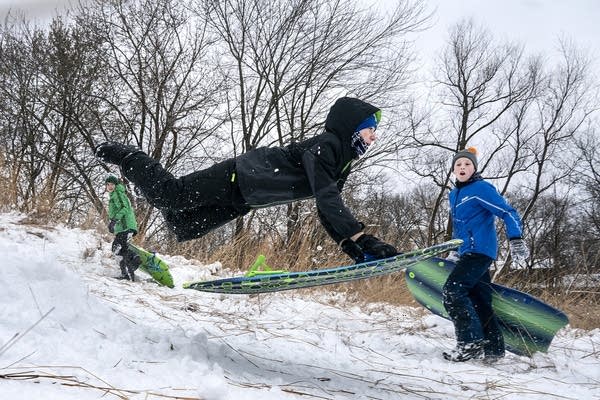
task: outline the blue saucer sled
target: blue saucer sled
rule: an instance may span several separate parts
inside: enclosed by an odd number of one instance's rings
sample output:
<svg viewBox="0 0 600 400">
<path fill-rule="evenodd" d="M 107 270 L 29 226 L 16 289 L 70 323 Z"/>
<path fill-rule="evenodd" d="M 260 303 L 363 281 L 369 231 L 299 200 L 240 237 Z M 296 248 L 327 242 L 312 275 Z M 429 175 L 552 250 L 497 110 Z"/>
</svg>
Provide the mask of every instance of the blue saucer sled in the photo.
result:
<svg viewBox="0 0 600 400">
<path fill-rule="evenodd" d="M 296 272 L 290 272 L 284 269 L 268 267 L 263 256 L 260 256 L 244 276 L 240 276 L 209 281 L 189 282 L 183 284 L 184 288 L 207 292 L 230 294 L 252 294 L 265 293 L 327 285 L 370 278 L 401 271 L 409 265 L 443 253 L 458 248 L 462 242 L 461 240 L 453 240 L 425 248 L 416 250 L 388 258 L 364 262 L 359 264 Z"/>
</svg>

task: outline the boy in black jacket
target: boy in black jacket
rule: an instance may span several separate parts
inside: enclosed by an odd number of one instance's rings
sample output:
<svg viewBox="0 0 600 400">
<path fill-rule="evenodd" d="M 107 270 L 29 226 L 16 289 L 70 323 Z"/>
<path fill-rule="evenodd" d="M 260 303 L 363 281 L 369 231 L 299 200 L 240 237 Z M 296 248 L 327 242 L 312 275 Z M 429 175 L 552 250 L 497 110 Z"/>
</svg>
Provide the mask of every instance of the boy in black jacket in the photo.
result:
<svg viewBox="0 0 600 400">
<path fill-rule="evenodd" d="M 320 221 L 328 233 L 355 262 L 363 262 L 367 253 L 376 258 L 385 258 L 398 254 L 394 247 L 362 231 L 363 225 L 357 221 L 342 201 L 340 193 L 351 168 L 352 161 L 360 157 L 376 139 L 375 132 L 381 113 L 379 109 L 359 99 L 344 97 L 337 100 L 328 113 L 324 132 L 310 139 L 283 147 L 271 148 L 261 147 L 188 175 L 176 178 L 159 164 L 136 147 L 112 142 L 101 143 L 96 149 L 96 155 L 105 162 L 119 165 L 124 176 L 138 187 L 152 205 L 160 209 L 170 229 L 176 234 L 178 241 L 194 239 L 248 212 L 252 209 L 287 203 L 297 200 L 315 197 Z"/>
</svg>

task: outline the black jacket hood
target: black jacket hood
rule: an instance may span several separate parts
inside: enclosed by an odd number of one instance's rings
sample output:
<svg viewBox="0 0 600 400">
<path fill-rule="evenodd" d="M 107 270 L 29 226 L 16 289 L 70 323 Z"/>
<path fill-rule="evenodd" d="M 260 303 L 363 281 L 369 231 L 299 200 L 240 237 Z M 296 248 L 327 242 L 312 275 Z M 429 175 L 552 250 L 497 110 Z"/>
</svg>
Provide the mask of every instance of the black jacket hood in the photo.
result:
<svg viewBox="0 0 600 400">
<path fill-rule="evenodd" d="M 342 141 L 345 157 L 349 154 L 354 154 L 349 158 L 355 158 L 354 151 L 351 146 L 351 141 L 352 135 L 355 131 L 356 127 L 368 117 L 378 111 L 378 108 L 368 103 L 356 98 L 346 97 L 342 97 L 337 100 L 331 108 L 327 116 L 325 126 L 326 131 L 330 132 L 337 136 Z"/>
</svg>

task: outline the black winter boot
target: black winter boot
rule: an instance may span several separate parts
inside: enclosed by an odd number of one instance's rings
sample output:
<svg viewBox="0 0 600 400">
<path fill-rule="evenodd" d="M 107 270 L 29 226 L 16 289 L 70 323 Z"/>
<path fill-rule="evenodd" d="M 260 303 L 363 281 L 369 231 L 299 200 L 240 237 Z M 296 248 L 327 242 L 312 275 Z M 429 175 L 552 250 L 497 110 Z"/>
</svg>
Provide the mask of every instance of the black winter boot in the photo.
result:
<svg viewBox="0 0 600 400">
<path fill-rule="evenodd" d="M 142 261 L 141 262 L 141 257 L 137 254 L 133 253 L 130 260 L 129 269 L 132 271 L 134 271 L 138 269 Z"/>
<path fill-rule="evenodd" d="M 485 355 L 484 362 L 489 364 L 494 363 L 501 359 L 505 356 L 505 345 L 503 337 L 501 331 L 498 329 L 486 333 L 486 338 L 484 341 L 484 349 Z"/>
<path fill-rule="evenodd" d="M 483 361 L 484 364 L 489 365 L 493 364 L 501 360 L 506 355 L 502 354 L 503 355 L 495 354 L 485 354 Z"/>
<path fill-rule="evenodd" d="M 127 266 L 127 270 L 129 277 L 130 281 L 135 281 L 135 276 L 134 272 L 138 269 L 140 264 L 141 264 L 141 259 L 139 255 L 137 254 L 131 254 L 130 258 L 129 258 Z"/>
<path fill-rule="evenodd" d="M 447 360 L 455 362 L 463 362 L 472 359 L 482 359 L 484 356 L 484 340 L 480 340 L 475 342 L 470 343 L 466 343 L 458 342 L 456 348 L 447 352 L 443 352 L 443 357 Z"/>
<path fill-rule="evenodd" d="M 121 274 L 119 277 L 115 277 L 118 279 L 125 280 L 131 280 L 130 277 L 130 275 L 127 268 L 126 263 L 124 259 L 122 259 L 119 263 Z"/>
<path fill-rule="evenodd" d="M 120 165 L 125 158 L 138 153 L 143 153 L 137 146 L 127 145 L 115 142 L 104 142 L 96 147 L 95 152 L 96 157 L 100 158 L 103 162 L 113 164 Z"/>
</svg>

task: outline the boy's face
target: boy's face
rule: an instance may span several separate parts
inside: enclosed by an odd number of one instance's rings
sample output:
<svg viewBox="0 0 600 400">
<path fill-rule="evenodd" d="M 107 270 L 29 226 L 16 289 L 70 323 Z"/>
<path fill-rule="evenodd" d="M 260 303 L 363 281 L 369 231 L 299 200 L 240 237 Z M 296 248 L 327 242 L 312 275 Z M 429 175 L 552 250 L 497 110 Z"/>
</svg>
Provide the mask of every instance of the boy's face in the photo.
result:
<svg viewBox="0 0 600 400">
<path fill-rule="evenodd" d="M 453 172 L 459 182 L 464 182 L 468 181 L 475 172 L 475 168 L 471 160 L 465 157 L 461 157 L 454 162 Z"/>
<path fill-rule="evenodd" d="M 371 127 L 367 128 L 365 128 L 359 131 L 360 135 L 367 145 L 371 145 L 377 138 L 376 134 L 375 133 L 375 128 Z"/>
<path fill-rule="evenodd" d="M 113 191 L 114 191 L 115 187 L 115 184 L 110 182 L 107 182 L 106 185 L 106 189 L 109 193 Z"/>
</svg>

